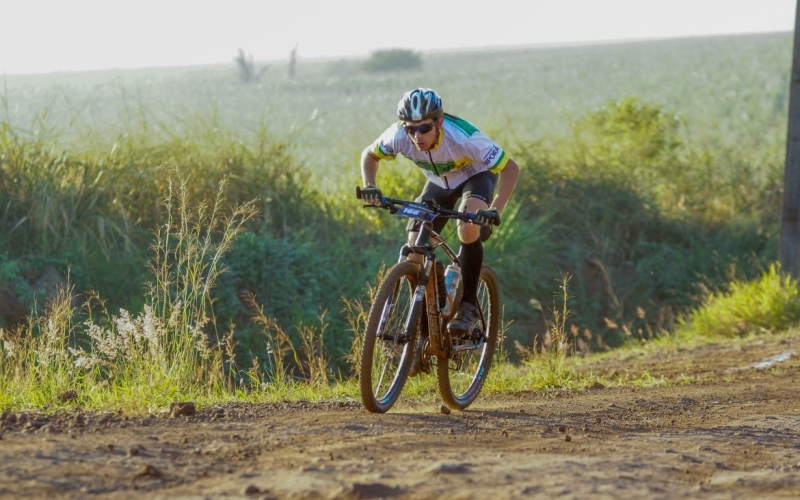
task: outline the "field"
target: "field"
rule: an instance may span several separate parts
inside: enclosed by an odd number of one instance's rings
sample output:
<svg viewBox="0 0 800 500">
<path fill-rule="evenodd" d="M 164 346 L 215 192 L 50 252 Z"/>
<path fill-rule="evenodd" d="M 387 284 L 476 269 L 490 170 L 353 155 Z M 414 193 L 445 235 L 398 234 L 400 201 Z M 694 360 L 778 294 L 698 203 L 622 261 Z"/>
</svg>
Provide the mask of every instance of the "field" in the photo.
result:
<svg viewBox="0 0 800 500">
<path fill-rule="evenodd" d="M 0 105 L 0 497 L 16 498 L 305 498 L 796 498 L 800 491 L 796 396 L 800 288 L 775 265 L 780 224 L 792 35 L 779 33 L 611 44 L 422 54 L 422 69 L 387 72 L 366 71 L 361 60 L 301 61 L 290 79 L 287 61 L 268 62 L 261 78 L 245 83 L 230 65 L 3 77 Z M 366 414 L 359 402 L 357 348 L 380 272 L 396 259 L 404 222 L 362 208 L 354 196 L 360 151 L 392 122 L 398 97 L 415 86 L 431 86 L 443 95 L 447 110 L 468 119 L 500 143 L 521 166 L 522 176 L 501 225 L 486 245 L 486 259 L 499 276 L 503 306 L 502 343 L 479 399 L 463 413 L 441 410 L 433 374 L 410 379 L 397 406 L 385 415 Z M 378 183 L 389 196 L 415 196 L 423 177 L 405 161 L 382 165 Z M 196 413 L 170 413 L 175 402 L 194 402 Z"/>
<path fill-rule="evenodd" d="M 241 84 L 234 66 L 177 68 L 31 76 L 6 76 L 5 80 L 6 122 L 37 134 L 54 133 L 68 137 L 113 144 L 120 134 L 143 132 L 182 137 L 212 128 L 246 138 L 263 126 L 275 137 L 289 140 L 305 167 L 312 171 L 317 182 L 332 182 L 334 187 L 349 190 L 358 181 L 358 154 L 394 120 L 397 100 L 409 87 L 428 86 L 443 94 L 448 111 L 469 119 L 507 148 L 555 139 L 571 132 L 568 124 L 607 102 L 635 95 L 686 120 L 685 138 L 693 145 L 765 154 L 772 161 L 779 161 L 785 139 L 789 75 L 792 39 L 790 33 L 593 45 L 424 54 L 424 69 L 405 72 L 371 73 L 358 70 L 359 60 L 311 61 L 299 64 L 295 78 L 288 78 L 285 63 L 273 61 L 257 83 Z"/>
<path fill-rule="evenodd" d="M 218 398 L 235 386 L 254 399 L 284 398 L 294 382 L 309 383 L 316 398 L 337 392 L 327 384 L 348 383 L 353 375 L 352 356 L 379 269 L 395 260 L 403 222 L 362 210 L 352 194 L 359 181 L 358 155 L 393 119 L 398 96 L 413 86 L 431 86 L 443 94 L 449 112 L 468 118 L 504 146 L 524 171 L 502 225 L 487 245 L 487 261 L 500 276 L 504 305 L 505 343 L 499 361 L 516 364 L 543 354 L 559 291 L 566 282 L 567 336 L 573 353 L 586 354 L 671 336 L 709 298 L 764 275 L 776 260 L 792 39 L 790 33 L 610 44 L 424 54 L 421 70 L 370 73 L 359 60 L 301 61 L 291 79 L 285 62 L 270 62 L 260 80 L 242 83 L 234 65 L 4 77 L 0 105 L 0 204 L 3 208 L 0 247 L 0 354 L 9 359 L 1 408 L 31 408 L 67 390 L 78 390 L 80 404 L 141 407 L 142 391 L 160 400 L 175 396 Z M 422 175 L 401 161 L 383 166 L 378 181 L 388 195 L 415 196 Z M 133 372 L 122 340 L 98 360 L 98 345 L 123 334 L 149 339 Z M 740 335 L 773 328 L 769 320 L 745 321 Z M 38 352 L 60 352 L 57 363 L 39 364 Z M 155 379 L 171 388 L 168 394 L 154 395 Z M 791 326 L 794 317 L 788 312 L 776 324 Z M 136 371 L 161 365 L 159 374 Z M 163 365 L 148 364 L 148 356 L 158 357 Z M 197 362 L 207 378 L 196 379 Z"/>
</svg>

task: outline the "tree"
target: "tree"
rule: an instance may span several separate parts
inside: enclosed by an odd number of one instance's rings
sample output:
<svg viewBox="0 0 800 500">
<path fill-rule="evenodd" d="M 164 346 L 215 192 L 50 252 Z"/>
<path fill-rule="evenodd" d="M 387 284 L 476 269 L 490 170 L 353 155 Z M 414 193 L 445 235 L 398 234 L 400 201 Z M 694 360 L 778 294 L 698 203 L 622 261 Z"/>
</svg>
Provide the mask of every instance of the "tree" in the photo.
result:
<svg viewBox="0 0 800 500">
<path fill-rule="evenodd" d="M 289 78 L 294 78 L 296 71 L 297 57 L 298 43 L 292 50 L 290 54 L 289 68 L 288 69 Z"/>
<path fill-rule="evenodd" d="M 252 55 L 246 56 L 243 50 L 239 47 L 239 54 L 234 60 L 236 61 L 239 71 L 239 79 L 244 83 L 249 83 L 258 80 L 268 67 L 267 65 L 257 70 Z"/>
<path fill-rule="evenodd" d="M 407 49 L 394 48 L 392 49 L 383 49 L 372 52 L 370 56 L 363 66 L 367 71 L 385 71 L 408 70 L 417 69 L 422 67 L 422 59 L 420 53 Z"/>
</svg>

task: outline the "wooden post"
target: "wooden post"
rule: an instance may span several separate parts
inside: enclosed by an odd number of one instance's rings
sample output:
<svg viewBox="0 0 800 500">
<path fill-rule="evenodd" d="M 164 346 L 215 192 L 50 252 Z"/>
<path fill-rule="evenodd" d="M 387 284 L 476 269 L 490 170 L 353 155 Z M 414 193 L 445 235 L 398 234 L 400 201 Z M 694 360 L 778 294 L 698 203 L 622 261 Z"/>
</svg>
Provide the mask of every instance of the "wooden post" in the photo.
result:
<svg viewBox="0 0 800 500">
<path fill-rule="evenodd" d="M 783 272 L 796 279 L 800 276 L 800 0 L 797 1 L 793 53 L 790 88 L 788 126 L 784 180 L 783 207 L 782 213 L 779 258 Z"/>
</svg>

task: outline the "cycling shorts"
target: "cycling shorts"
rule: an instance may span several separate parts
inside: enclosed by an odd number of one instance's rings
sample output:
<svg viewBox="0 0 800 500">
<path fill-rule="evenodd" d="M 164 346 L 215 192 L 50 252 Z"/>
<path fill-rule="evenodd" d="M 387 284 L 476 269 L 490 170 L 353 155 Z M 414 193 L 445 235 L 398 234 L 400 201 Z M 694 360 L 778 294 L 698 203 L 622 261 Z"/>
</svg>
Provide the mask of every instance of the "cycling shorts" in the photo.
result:
<svg viewBox="0 0 800 500">
<path fill-rule="evenodd" d="M 431 200 L 442 206 L 452 210 L 461 198 L 477 198 L 486 202 L 490 206 L 492 201 L 497 180 L 498 174 L 488 171 L 484 171 L 469 178 L 459 186 L 453 189 L 447 189 L 427 181 L 420 195 L 415 201 Z M 440 233 L 449 219 L 444 217 L 437 217 L 432 224 L 434 232 Z M 414 219 L 410 219 L 407 226 L 408 232 L 415 232 L 419 230 L 420 222 Z"/>
</svg>

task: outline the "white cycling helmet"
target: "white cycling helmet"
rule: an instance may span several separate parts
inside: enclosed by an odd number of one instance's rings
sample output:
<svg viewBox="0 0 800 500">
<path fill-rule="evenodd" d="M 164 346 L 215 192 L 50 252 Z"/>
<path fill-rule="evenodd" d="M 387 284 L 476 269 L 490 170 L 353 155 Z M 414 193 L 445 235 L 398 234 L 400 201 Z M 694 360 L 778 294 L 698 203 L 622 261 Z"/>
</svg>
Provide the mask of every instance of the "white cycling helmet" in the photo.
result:
<svg viewBox="0 0 800 500">
<path fill-rule="evenodd" d="M 405 93 L 398 104 L 398 117 L 403 121 L 419 121 L 427 119 L 437 119 L 443 115 L 443 104 L 442 100 L 434 90 L 427 88 L 417 88 Z"/>
</svg>

